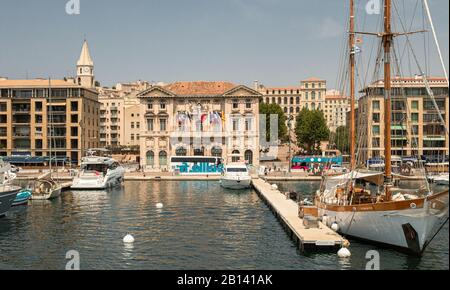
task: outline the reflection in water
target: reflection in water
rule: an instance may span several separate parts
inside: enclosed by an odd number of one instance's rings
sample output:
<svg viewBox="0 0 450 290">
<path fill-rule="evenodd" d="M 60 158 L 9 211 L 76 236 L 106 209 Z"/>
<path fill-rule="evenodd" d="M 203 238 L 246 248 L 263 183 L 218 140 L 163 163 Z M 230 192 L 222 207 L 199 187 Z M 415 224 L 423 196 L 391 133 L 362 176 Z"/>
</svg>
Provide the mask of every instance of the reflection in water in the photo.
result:
<svg viewBox="0 0 450 290">
<path fill-rule="evenodd" d="M 351 246 L 352 256 L 345 260 L 338 259 L 335 253 L 301 254 L 270 211 L 253 190 L 231 191 L 222 189 L 217 182 L 126 182 L 125 186 L 106 191 L 67 192 L 59 199 L 48 202 L 33 202 L 30 206 L 12 211 L 6 218 L 0 220 L 0 269 L 65 269 L 65 253 L 69 250 L 77 250 L 80 254 L 82 269 L 313 269 L 365 269 L 365 252 L 375 247 L 353 242 Z M 447 235 L 439 235 L 427 251 L 423 259 L 414 259 L 394 251 L 380 249 L 382 268 L 393 269 L 448 269 L 448 227 L 445 228 Z M 318 183 L 285 183 L 281 185 L 312 194 L 317 188 Z M 128 232 L 136 238 L 134 244 L 124 244 L 122 239 Z M 164 209 L 157 209 L 155 205 L 160 202 L 164 204 Z"/>
</svg>

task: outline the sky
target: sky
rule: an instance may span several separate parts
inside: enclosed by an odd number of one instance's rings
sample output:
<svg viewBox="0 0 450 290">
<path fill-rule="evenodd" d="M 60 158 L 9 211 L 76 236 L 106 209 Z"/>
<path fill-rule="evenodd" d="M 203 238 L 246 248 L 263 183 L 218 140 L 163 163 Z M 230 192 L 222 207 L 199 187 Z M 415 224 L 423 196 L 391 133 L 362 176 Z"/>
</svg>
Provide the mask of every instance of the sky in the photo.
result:
<svg viewBox="0 0 450 290">
<path fill-rule="evenodd" d="M 348 16 L 348 0 L 342 0 L 80 0 L 80 15 L 70 15 L 66 13 L 66 4 L 70 0 L 0 0 L 0 75 L 11 79 L 45 77 L 60 78 L 74 75 L 83 40 L 87 38 L 95 65 L 95 77 L 103 86 L 112 86 L 118 82 L 141 80 L 169 82 L 203 80 L 229 81 L 240 84 L 251 85 L 255 79 L 268 86 L 298 86 L 300 80 L 313 76 L 327 79 L 329 88 L 338 87 L 339 64 L 342 57 L 342 46 L 346 36 Z M 449 0 L 429 0 L 446 64 L 448 64 L 449 38 Z M 368 0 L 357 0 L 359 27 L 373 31 L 380 16 L 366 14 L 364 8 Z M 429 64 L 434 75 L 443 75 L 436 52 L 429 43 L 430 51 Z M 394 0 L 401 9 L 412 11 L 418 0 Z M 363 51 L 361 57 L 370 57 L 369 40 L 362 45 Z M 421 17 L 410 16 L 411 23 L 422 23 Z"/>
</svg>

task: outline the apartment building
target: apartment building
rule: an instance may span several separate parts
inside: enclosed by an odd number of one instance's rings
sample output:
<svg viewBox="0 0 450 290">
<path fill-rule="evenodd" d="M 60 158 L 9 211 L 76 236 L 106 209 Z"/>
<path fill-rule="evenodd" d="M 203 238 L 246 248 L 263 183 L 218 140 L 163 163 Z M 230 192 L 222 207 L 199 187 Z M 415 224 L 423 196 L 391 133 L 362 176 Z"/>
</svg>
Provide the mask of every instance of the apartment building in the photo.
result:
<svg viewBox="0 0 450 290">
<path fill-rule="evenodd" d="M 444 78 L 429 78 L 428 82 L 435 97 L 439 112 L 436 108 L 433 101 L 428 94 L 422 77 L 396 78 L 392 80 L 392 122 L 391 126 L 392 140 L 392 154 L 399 156 L 443 156 L 449 154 L 449 140 L 444 126 L 441 122 L 439 114 L 441 114 L 448 129 L 449 123 L 448 115 L 449 106 L 448 84 Z M 384 136 L 385 125 L 384 118 L 384 81 L 379 81 L 370 85 L 362 91 L 363 95 L 359 100 L 358 108 L 359 124 L 358 129 L 364 130 L 360 135 L 364 137 L 361 146 L 368 149 L 362 151 L 364 161 L 374 157 L 383 157 L 385 145 Z"/>
<path fill-rule="evenodd" d="M 318 78 L 312 77 L 314 78 L 309 78 L 300 82 L 300 86 L 284 87 L 267 87 L 255 81 L 255 89 L 263 95 L 262 101 L 268 104 L 276 103 L 281 106 L 285 114 L 295 118 L 302 109 L 305 108 L 312 110 L 324 110 L 326 91 L 326 81 Z"/>
<path fill-rule="evenodd" d="M 323 109 L 328 128 L 334 133 L 338 127 L 347 125 L 347 114 L 350 110 L 350 101 L 348 97 L 342 95 L 336 91 L 327 92 L 325 99 L 325 104 Z"/>
<path fill-rule="evenodd" d="M 98 93 L 94 86 L 94 76 L 93 63 L 89 54 L 88 43 L 84 41 L 81 54 L 77 64 L 77 79 L 54 80 L 42 79 L 18 80 L 12 80 L 5 78 L 0 78 L 0 156 L 23 156 L 24 161 L 30 157 L 35 157 L 33 162 L 40 163 L 44 157 L 49 157 L 51 148 L 53 158 L 57 158 L 60 163 L 69 163 L 78 164 L 87 148 L 94 148 L 99 146 L 99 110 Z"/>
</svg>

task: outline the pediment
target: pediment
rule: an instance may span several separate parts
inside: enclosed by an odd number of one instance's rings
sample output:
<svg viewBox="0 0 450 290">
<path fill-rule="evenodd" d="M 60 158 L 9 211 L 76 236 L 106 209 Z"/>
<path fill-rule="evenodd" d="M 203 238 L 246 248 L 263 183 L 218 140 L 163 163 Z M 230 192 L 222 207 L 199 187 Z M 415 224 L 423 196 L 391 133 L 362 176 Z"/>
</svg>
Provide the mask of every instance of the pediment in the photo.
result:
<svg viewBox="0 0 450 290">
<path fill-rule="evenodd" d="M 263 95 L 258 92 L 246 86 L 241 85 L 243 86 L 238 86 L 227 92 L 222 96 L 231 97 L 260 97 Z"/>
<path fill-rule="evenodd" d="M 139 98 L 156 98 L 173 97 L 174 95 L 170 92 L 161 87 L 155 86 L 139 93 L 137 96 Z"/>
</svg>

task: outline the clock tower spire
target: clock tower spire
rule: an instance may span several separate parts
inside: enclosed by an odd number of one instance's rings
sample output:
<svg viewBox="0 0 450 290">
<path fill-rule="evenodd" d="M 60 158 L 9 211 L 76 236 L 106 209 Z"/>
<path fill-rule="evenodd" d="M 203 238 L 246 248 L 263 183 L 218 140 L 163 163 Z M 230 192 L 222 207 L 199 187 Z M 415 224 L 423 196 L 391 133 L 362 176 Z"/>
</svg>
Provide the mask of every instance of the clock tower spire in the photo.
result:
<svg viewBox="0 0 450 290">
<path fill-rule="evenodd" d="M 94 76 L 94 64 L 90 55 L 89 48 L 88 44 L 86 40 L 84 40 L 80 57 L 77 63 L 77 83 L 82 86 L 85 87 L 89 88 L 93 88 L 95 87 Z"/>
</svg>

